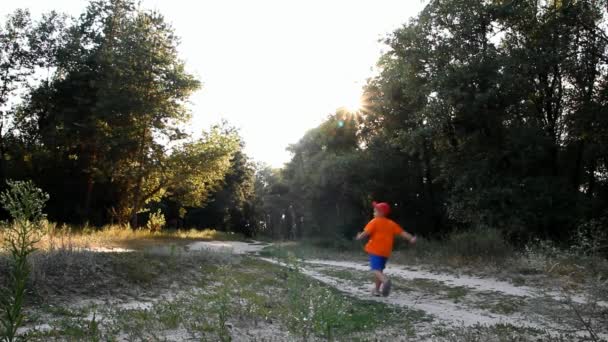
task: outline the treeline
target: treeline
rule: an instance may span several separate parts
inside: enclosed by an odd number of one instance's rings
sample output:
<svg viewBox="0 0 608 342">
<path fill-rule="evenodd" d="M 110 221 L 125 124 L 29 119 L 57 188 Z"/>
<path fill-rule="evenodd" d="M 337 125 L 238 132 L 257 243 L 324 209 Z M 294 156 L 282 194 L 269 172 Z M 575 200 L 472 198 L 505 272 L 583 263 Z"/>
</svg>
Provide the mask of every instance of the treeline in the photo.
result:
<svg viewBox="0 0 608 342">
<path fill-rule="evenodd" d="M 258 174 L 258 197 L 264 210 L 267 227 L 275 236 L 350 237 L 369 219 L 371 199 L 392 202 L 397 220 L 416 233 L 439 236 L 456 229 L 492 227 L 499 229 L 515 243 L 538 237 L 567 242 L 577 230 L 593 237 L 606 233 L 608 220 L 608 105 L 607 2 L 594 0 L 529 1 L 507 0 L 432 0 L 418 16 L 386 38 L 389 49 L 378 61 L 378 74 L 369 80 L 365 90 L 366 106 L 359 113 L 337 112 L 291 147 L 293 158 L 283 170 L 266 170 Z"/>
<path fill-rule="evenodd" d="M 149 210 L 161 209 L 170 224 L 175 227 L 186 225 L 204 227 L 217 223 L 227 229 L 248 225 L 243 216 L 253 196 L 253 166 L 243 153 L 243 142 L 236 130 L 225 124 L 219 124 L 194 137 L 183 130 L 190 117 L 187 102 L 190 95 L 200 87 L 200 82 L 188 72 L 177 51 L 178 37 L 160 13 L 139 8 L 134 0 L 94 0 L 79 17 L 73 18 L 53 12 L 34 21 L 27 10 L 18 10 L 4 19 L 0 31 L 0 188 L 7 179 L 31 179 L 51 196 L 47 209 L 50 220 L 69 223 L 101 225 L 111 223 L 141 225 Z M 221 218 L 198 217 L 196 212 L 212 201 L 232 208 L 230 212 L 213 213 Z"/>
<path fill-rule="evenodd" d="M 94 0 L 77 19 L 51 12 L 36 21 L 24 10 L 9 15 L 0 28 L 0 188 L 6 179 L 31 179 L 52 196 L 47 208 L 51 221 L 100 225 L 111 223 L 141 225 L 149 211 L 161 210 L 172 227 L 211 227 L 248 233 L 264 231 L 275 237 L 351 237 L 369 218 L 371 200 L 389 201 L 393 206 L 394 218 L 414 232 L 437 237 L 457 229 L 492 227 L 499 229 L 514 243 L 536 237 L 568 241 L 576 231 L 591 236 L 606 234 L 608 217 L 608 36 L 605 26 L 608 8 L 607 0 L 434 0 L 415 18 L 385 39 L 389 49 L 378 61 L 378 73 L 369 79 L 364 93 L 365 107 L 355 114 L 340 109 L 290 148 L 294 158 L 281 170 L 254 166 L 243 151 L 244 143 L 236 130 L 222 123 L 194 137 L 183 131 L 189 119 L 188 97 L 201 86 L 177 54 L 178 37 L 159 13 L 140 9 L 132 0 Z"/>
</svg>

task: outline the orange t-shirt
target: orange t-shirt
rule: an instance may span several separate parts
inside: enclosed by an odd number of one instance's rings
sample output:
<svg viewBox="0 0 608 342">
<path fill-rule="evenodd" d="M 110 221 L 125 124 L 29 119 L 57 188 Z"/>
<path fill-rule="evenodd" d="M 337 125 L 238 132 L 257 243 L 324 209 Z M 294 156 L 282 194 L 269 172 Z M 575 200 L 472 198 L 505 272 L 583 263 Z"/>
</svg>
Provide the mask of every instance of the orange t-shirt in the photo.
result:
<svg viewBox="0 0 608 342">
<path fill-rule="evenodd" d="M 403 232 L 403 228 L 393 221 L 387 218 L 379 217 L 370 221 L 365 228 L 364 231 L 369 234 L 369 240 L 365 247 L 367 253 L 389 258 L 392 251 L 395 235 L 399 235 Z"/>
</svg>

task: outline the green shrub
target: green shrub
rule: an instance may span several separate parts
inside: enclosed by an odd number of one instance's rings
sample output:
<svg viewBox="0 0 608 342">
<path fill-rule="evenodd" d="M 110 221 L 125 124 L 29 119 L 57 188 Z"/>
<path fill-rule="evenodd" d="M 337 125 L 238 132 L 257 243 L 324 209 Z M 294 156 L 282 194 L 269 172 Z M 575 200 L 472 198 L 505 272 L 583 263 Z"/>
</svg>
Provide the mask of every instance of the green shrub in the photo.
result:
<svg viewBox="0 0 608 342">
<path fill-rule="evenodd" d="M 0 202 L 13 218 L 13 222 L 6 227 L 3 238 L 4 248 L 9 251 L 11 258 L 8 286 L 0 294 L 0 304 L 2 311 L 0 318 L 2 329 L 0 336 L 2 340 L 11 342 L 17 339 L 17 330 L 24 320 L 22 311 L 26 290 L 26 285 L 30 272 L 30 266 L 27 259 L 35 250 L 34 246 L 39 240 L 41 232 L 41 222 L 45 217 L 42 210 L 50 197 L 31 182 L 9 181 L 7 190 L 0 195 Z"/>
<path fill-rule="evenodd" d="M 162 213 L 160 209 L 155 212 L 150 214 L 146 226 L 147 229 L 152 232 L 159 232 L 165 227 L 166 223 L 165 217 Z"/>
<path fill-rule="evenodd" d="M 447 248 L 451 255 L 469 259 L 480 259 L 496 261 L 501 261 L 513 254 L 513 250 L 498 230 L 490 228 L 476 228 L 471 230 L 454 232 L 449 237 Z"/>
<path fill-rule="evenodd" d="M 598 218 L 582 223 L 575 232 L 572 239 L 571 248 L 572 253 L 577 255 L 594 257 L 599 256 L 608 256 L 608 232 L 606 228 L 608 225 L 608 213 Z"/>
</svg>

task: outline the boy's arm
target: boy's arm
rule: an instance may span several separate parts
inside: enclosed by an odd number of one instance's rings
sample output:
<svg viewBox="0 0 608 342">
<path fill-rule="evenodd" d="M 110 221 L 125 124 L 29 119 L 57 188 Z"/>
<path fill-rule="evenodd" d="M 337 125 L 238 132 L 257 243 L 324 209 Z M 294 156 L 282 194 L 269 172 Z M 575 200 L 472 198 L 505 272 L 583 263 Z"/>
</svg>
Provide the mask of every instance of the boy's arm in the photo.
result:
<svg viewBox="0 0 608 342">
<path fill-rule="evenodd" d="M 414 244 L 416 241 L 416 237 L 409 233 L 404 230 L 398 235 L 400 236 L 404 239 L 408 241 L 409 243 Z"/>
<path fill-rule="evenodd" d="M 358 233 L 356 237 L 356 240 L 361 240 L 369 236 L 369 233 L 367 231 L 363 231 L 363 232 Z"/>
<path fill-rule="evenodd" d="M 356 239 L 357 240 L 361 240 L 366 238 L 370 236 L 373 232 L 375 228 L 375 220 L 372 220 L 366 225 L 363 231 L 357 234 Z"/>
</svg>

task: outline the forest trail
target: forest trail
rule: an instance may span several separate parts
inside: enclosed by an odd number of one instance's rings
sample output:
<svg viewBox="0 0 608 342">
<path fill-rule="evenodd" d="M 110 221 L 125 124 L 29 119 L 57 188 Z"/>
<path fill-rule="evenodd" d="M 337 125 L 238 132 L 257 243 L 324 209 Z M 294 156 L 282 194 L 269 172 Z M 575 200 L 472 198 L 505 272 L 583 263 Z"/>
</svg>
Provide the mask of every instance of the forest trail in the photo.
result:
<svg viewBox="0 0 608 342">
<path fill-rule="evenodd" d="M 372 287 L 367 262 L 310 259 L 300 261 L 297 266 L 301 272 L 348 295 L 364 300 L 376 301 L 415 310 L 420 310 L 434 318 L 433 324 L 449 326 L 484 326 L 509 325 L 533 331 L 545 331 L 552 335 L 558 335 L 565 332 L 573 333 L 582 338 L 588 335 L 586 331 L 575 328 L 576 322 L 567 322 L 573 315 L 566 314 L 570 303 L 585 305 L 586 295 L 580 294 L 567 296 L 559 291 L 517 285 L 490 277 L 479 277 L 463 274 L 436 272 L 424 267 L 414 267 L 395 264 L 389 264 L 385 273 L 393 279 L 393 291 L 389 297 L 375 297 L 370 294 Z M 271 263 L 289 266 L 283 260 L 259 256 L 258 253 L 269 245 L 258 242 L 248 243 L 247 242 L 200 242 L 190 245 L 191 250 L 209 249 L 229 251 L 235 254 L 249 254 Z M 416 331 L 426 331 L 430 329 L 428 323 L 419 323 Z M 608 309 L 608 303 L 600 302 L 598 306 Z M 606 332 L 599 334 L 599 338 L 608 339 Z"/>
</svg>

